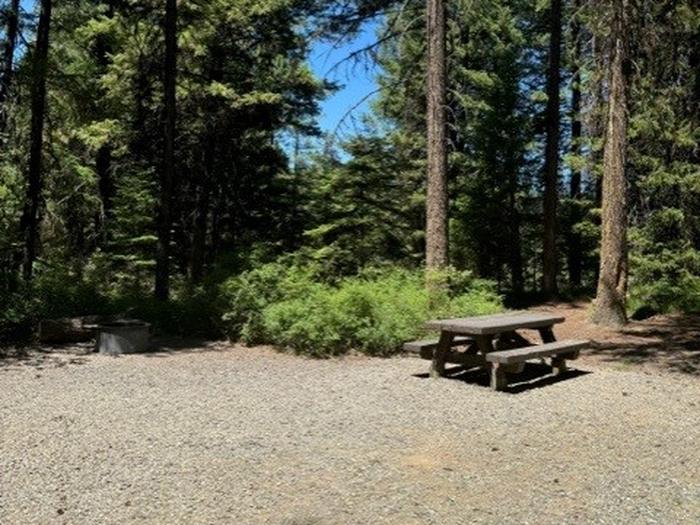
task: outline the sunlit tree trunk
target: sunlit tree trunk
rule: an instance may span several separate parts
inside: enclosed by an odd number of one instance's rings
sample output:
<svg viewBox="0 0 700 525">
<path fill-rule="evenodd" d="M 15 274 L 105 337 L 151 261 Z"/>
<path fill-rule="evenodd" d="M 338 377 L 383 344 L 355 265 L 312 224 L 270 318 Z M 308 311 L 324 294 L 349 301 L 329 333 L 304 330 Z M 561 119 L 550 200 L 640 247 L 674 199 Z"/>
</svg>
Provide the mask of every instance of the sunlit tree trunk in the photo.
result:
<svg viewBox="0 0 700 525">
<path fill-rule="evenodd" d="M 436 270 L 446 267 L 448 263 L 448 203 L 446 165 L 447 165 L 446 118 L 445 112 L 446 98 L 446 25 L 444 0 L 427 0 L 427 27 L 428 49 L 427 82 L 427 163 L 426 250 L 426 263 L 428 270 Z"/>
<path fill-rule="evenodd" d="M 39 238 L 39 211 L 42 187 L 42 156 L 44 124 L 46 107 L 46 84 L 52 0 L 42 0 L 35 47 L 33 54 L 33 62 L 31 92 L 31 121 L 29 161 L 27 179 L 26 195 L 22 221 L 25 239 L 25 248 L 23 270 L 23 276 L 26 282 L 32 279 Z"/>
<path fill-rule="evenodd" d="M 170 244 L 172 220 L 173 188 L 175 177 L 175 152 L 174 148 L 176 117 L 176 78 L 177 56 L 177 5 L 176 0 L 166 0 L 165 25 L 164 103 L 165 115 L 165 141 L 163 165 L 161 170 L 160 185 L 160 198 L 158 218 L 158 235 L 156 259 L 155 296 L 161 300 L 169 299 L 170 281 Z"/>
<path fill-rule="evenodd" d="M 596 297 L 592 318 L 595 323 L 615 327 L 625 324 L 627 320 L 625 305 L 627 286 L 628 256 L 627 249 L 627 193 L 625 168 L 626 160 L 628 118 L 626 65 L 628 45 L 628 0 L 614 0 L 609 62 L 609 95 L 604 154 L 604 171 L 602 185 L 602 234 L 600 254 L 600 270 Z"/>
<path fill-rule="evenodd" d="M 562 35 L 561 24 L 561 0 L 552 0 L 550 7 L 550 38 L 547 80 L 546 133 L 544 176 L 544 228 L 543 251 L 543 275 L 542 288 L 544 293 L 550 296 L 557 293 L 557 261 L 556 236 L 558 197 L 560 121 L 560 98 L 559 94 L 560 82 L 561 44 Z"/>
</svg>

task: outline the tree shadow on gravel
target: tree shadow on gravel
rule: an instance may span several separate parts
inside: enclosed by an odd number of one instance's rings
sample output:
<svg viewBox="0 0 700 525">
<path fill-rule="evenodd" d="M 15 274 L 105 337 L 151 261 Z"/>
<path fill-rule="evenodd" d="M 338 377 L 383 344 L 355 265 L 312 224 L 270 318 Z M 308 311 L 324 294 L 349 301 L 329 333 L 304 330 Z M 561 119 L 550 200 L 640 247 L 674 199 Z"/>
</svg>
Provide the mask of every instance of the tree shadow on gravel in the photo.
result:
<svg viewBox="0 0 700 525">
<path fill-rule="evenodd" d="M 158 337 L 154 338 L 148 351 L 138 354 L 149 358 L 163 358 L 178 354 L 184 354 L 208 352 L 222 352 L 231 349 L 231 344 L 226 341 L 213 341 L 209 339 L 188 338 L 176 337 Z"/>
<path fill-rule="evenodd" d="M 55 368 L 59 368 L 70 365 L 79 365 L 87 362 L 86 353 L 76 353 L 65 351 L 60 347 L 43 348 L 39 349 L 35 347 L 22 347 L 18 348 L 10 348 L 0 349 L 0 372 L 20 369 L 26 367 L 33 368 L 37 370 Z"/>
<path fill-rule="evenodd" d="M 642 365 L 649 364 L 673 371 L 693 375 L 700 376 L 700 315 L 674 315 L 672 316 L 659 316 L 641 321 L 631 323 L 617 334 L 609 339 L 593 341 L 591 354 L 597 356 L 607 362 L 621 362 L 631 365 Z"/>
<path fill-rule="evenodd" d="M 37 369 L 62 367 L 69 365 L 86 363 L 91 355 L 98 355 L 95 349 L 95 340 L 78 343 L 56 344 L 31 344 L 23 346 L 11 346 L 0 348 L 0 371 L 16 369 L 22 367 L 32 367 Z M 231 345 L 224 341 L 215 341 L 200 339 L 173 337 L 155 337 L 148 351 L 134 354 L 111 355 L 114 359 L 136 355 L 151 358 L 164 358 L 179 354 L 210 352 L 222 352 L 230 349 Z"/>
<path fill-rule="evenodd" d="M 522 373 L 508 375 L 508 387 L 502 392 L 515 394 L 544 387 L 590 374 L 591 372 L 569 368 L 564 374 L 554 375 L 552 368 L 548 365 L 540 363 L 526 363 Z M 460 365 L 446 370 L 446 379 L 453 380 L 490 388 L 490 376 L 487 370 L 480 368 L 463 369 Z M 420 373 L 413 376 L 420 378 L 429 378 L 429 373 Z"/>
</svg>

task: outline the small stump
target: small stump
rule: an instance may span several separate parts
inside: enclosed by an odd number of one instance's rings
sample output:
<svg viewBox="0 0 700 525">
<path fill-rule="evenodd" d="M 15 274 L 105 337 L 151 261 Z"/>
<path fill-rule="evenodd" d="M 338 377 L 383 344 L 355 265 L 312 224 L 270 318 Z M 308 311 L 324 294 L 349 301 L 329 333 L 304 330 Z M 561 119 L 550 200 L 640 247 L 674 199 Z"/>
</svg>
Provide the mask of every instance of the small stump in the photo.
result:
<svg viewBox="0 0 700 525">
<path fill-rule="evenodd" d="M 97 326 L 98 333 L 96 345 L 96 350 L 101 353 L 114 355 L 117 354 L 126 354 L 143 352 L 149 349 L 150 343 L 150 324 L 142 321 L 134 320 L 123 320 L 105 323 L 102 323 Z"/>
</svg>

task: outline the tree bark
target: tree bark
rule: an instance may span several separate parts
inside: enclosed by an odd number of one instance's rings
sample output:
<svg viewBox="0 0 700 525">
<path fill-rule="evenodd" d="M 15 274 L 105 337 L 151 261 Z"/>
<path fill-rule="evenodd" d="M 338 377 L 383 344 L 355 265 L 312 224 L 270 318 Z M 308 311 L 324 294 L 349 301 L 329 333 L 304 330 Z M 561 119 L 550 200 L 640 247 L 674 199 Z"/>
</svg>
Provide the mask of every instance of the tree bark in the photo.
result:
<svg viewBox="0 0 700 525">
<path fill-rule="evenodd" d="M 509 190 L 509 203 L 510 209 L 508 218 L 509 220 L 510 241 L 508 249 L 508 261 L 511 273 L 511 286 L 514 293 L 519 294 L 523 292 L 524 288 L 523 263 L 520 227 L 520 214 L 517 208 L 516 191 L 515 189 L 516 183 L 511 180 L 511 187 Z M 510 178 L 514 179 L 517 177 L 517 173 L 512 173 Z"/>
<path fill-rule="evenodd" d="M 98 149 L 95 160 L 95 170 L 97 175 L 101 206 L 95 218 L 95 231 L 98 245 L 104 245 L 107 240 L 107 229 L 112 211 L 112 201 L 114 194 L 114 183 L 112 179 L 112 145 L 107 142 Z M 109 55 L 112 51 L 110 43 L 103 35 L 99 35 L 95 47 L 95 59 L 100 68 L 100 76 L 105 73 L 109 65 Z M 113 18 L 115 9 L 114 0 L 107 1 L 107 18 Z"/>
<path fill-rule="evenodd" d="M 625 169 L 626 159 L 628 117 L 626 68 L 628 45 L 628 0 L 614 0 L 613 6 L 612 29 L 608 63 L 609 71 L 609 96 L 603 164 L 602 203 L 602 234 L 600 256 L 600 268 L 596 300 L 593 311 L 592 320 L 598 324 L 615 327 L 623 326 L 627 321 L 625 305 L 627 286 L 627 194 Z"/>
<path fill-rule="evenodd" d="M 550 7 L 550 39 L 547 81 L 546 136 L 544 175 L 544 201 L 543 212 L 544 218 L 543 261 L 543 272 L 542 289 L 546 295 L 551 296 L 557 293 L 557 258 L 556 240 L 558 191 L 560 120 L 560 98 L 559 93 L 560 83 L 561 43 L 562 38 L 561 21 L 561 0 L 552 0 Z"/>
<path fill-rule="evenodd" d="M 164 84 L 165 138 L 164 157 L 160 180 L 160 198 L 158 220 L 158 235 L 156 259 L 155 290 L 155 297 L 160 300 L 165 300 L 169 299 L 170 263 L 170 242 L 172 221 L 173 189 L 175 177 L 175 151 L 174 147 L 176 120 L 176 78 L 177 56 L 177 0 L 167 0 L 165 16 L 165 57 Z"/>
<path fill-rule="evenodd" d="M 108 144 L 103 144 L 98 150 L 96 154 L 95 167 L 98 183 L 98 187 L 101 205 L 96 221 L 95 227 L 98 240 L 98 244 L 104 245 L 106 241 L 107 225 L 110 219 L 112 212 L 112 204 L 114 193 L 114 183 L 112 179 L 112 147 Z"/>
<path fill-rule="evenodd" d="M 199 283 L 203 279 L 206 256 L 206 244 L 211 196 L 212 181 L 214 177 L 214 160 L 216 139 L 215 134 L 206 133 L 204 137 L 204 144 L 203 167 L 197 187 L 197 196 L 193 232 L 190 268 L 190 278 L 193 283 Z"/>
<path fill-rule="evenodd" d="M 427 27 L 428 49 L 427 80 L 427 164 L 426 247 L 426 265 L 429 270 L 437 270 L 448 266 L 448 204 L 446 168 L 447 164 L 446 121 L 445 109 L 446 101 L 446 25 L 444 0 L 427 0 Z"/>
<path fill-rule="evenodd" d="M 33 56 L 31 94 L 31 116 L 30 149 L 26 195 L 22 223 L 25 239 L 25 249 L 23 269 L 23 276 L 26 281 L 31 281 L 33 274 L 33 267 L 36 257 L 37 246 L 39 239 L 39 222 L 38 218 L 42 186 L 42 157 L 43 135 L 46 105 L 46 84 L 52 0 L 41 0 L 41 7 L 35 47 Z"/>
<path fill-rule="evenodd" d="M 575 158 L 581 155 L 582 124 L 580 115 L 581 103 L 581 95 L 580 86 L 581 80 L 580 63 L 581 53 L 580 30 L 580 24 L 577 13 L 574 13 L 571 36 L 573 46 L 571 92 L 571 153 Z M 581 236 L 573 230 L 576 224 L 581 219 L 576 208 L 571 225 L 572 230 L 568 232 L 568 261 L 569 284 L 574 287 L 580 287 L 582 280 L 582 267 Z M 569 198 L 576 200 L 581 199 L 581 170 L 575 166 L 571 169 Z M 574 0 L 573 7 L 576 12 L 580 7 L 580 0 Z"/>
<path fill-rule="evenodd" d="M 6 15 L 6 39 L 3 51 L 2 74 L 2 79 L 0 85 L 0 133 L 6 129 L 8 116 L 7 103 L 13 79 L 14 71 L 14 57 L 18 33 L 19 17 L 19 8 L 20 4 L 19 0 L 12 0 Z"/>
</svg>

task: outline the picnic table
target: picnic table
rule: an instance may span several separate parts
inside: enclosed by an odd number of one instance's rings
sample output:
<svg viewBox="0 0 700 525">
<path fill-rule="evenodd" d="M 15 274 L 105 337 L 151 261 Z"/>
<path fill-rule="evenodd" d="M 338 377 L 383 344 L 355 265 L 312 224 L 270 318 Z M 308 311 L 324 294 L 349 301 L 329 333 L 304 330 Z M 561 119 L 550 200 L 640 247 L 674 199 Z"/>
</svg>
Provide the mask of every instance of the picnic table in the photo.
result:
<svg viewBox="0 0 700 525">
<path fill-rule="evenodd" d="M 519 311 L 485 316 L 436 320 L 427 322 L 427 329 L 439 330 L 440 335 L 438 340 L 415 341 L 404 344 L 406 351 L 417 351 L 425 358 L 432 360 L 430 371 L 431 377 L 441 377 L 445 375 L 445 363 L 459 363 L 468 368 L 476 366 L 491 369 L 491 387 L 495 390 L 503 390 L 507 385 L 507 373 L 521 373 L 526 360 L 534 358 L 551 357 L 554 370 L 558 374 L 566 371 L 566 359 L 575 359 L 580 349 L 586 346 L 588 342 L 575 340 L 557 341 L 553 331 L 553 325 L 564 322 L 565 318 L 559 315 L 540 312 Z M 534 344 L 517 331 L 529 328 L 538 332 L 542 343 Z M 464 351 L 455 351 L 458 346 L 466 347 Z"/>
</svg>

